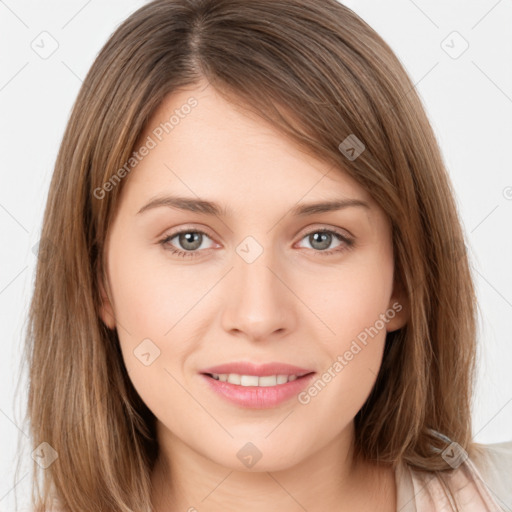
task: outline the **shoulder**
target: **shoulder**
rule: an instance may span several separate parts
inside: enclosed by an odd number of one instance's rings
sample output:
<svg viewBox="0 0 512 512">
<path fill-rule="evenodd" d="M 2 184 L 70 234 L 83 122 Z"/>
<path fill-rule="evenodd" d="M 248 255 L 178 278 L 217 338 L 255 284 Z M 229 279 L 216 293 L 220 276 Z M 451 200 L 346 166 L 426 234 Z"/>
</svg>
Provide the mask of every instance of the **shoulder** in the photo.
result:
<svg viewBox="0 0 512 512">
<path fill-rule="evenodd" d="M 474 451 L 471 458 L 481 472 L 492 472 L 497 468 L 512 470 L 512 439 L 510 441 L 492 444 L 474 444 Z"/>
<path fill-rule="evenodd" d="M 451 498 L 447 496 L 446 490 L 463 506 L 461 510 L 465 512 L 497 510 L 512 510 L 512 445 L 512 441 L 501 443 L 486 445 L 474 443 L 470 446 L 467 458 L 462 457 L 459 465 L 451 471 L 433 472 L 416 470 L 407 465 L 400 465 L 397 471 L 398 510 L 402 512 L 427 512 L 451 510 Z"/>
<path fill-rule="evenodd" d="M 471 457 L 474 469 L 478 472 L 490 493 L 501 506 L 505 505 L 508 509 L 512 509 L 512 440 L 510 441 L 492 444 L 474 444 L 474 452 Z"/>
</svg>

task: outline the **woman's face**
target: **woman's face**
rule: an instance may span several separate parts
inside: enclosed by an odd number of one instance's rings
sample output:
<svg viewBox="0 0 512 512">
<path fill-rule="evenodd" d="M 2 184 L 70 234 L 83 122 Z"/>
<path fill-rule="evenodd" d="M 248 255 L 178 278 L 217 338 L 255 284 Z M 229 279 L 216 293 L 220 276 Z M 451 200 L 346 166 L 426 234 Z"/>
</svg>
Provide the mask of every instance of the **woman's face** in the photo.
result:
<svg viewBox="0 0 512 512">
<path fill-rule="evenodd" d="M 393 254 L 390 222 L 368 193 L 346 174 L 300 151 L 295 145 L 263 121 L 225 102 L 211 86 L 179 91 L 168 97 L 153 117 L 138 149 L 137 164 L 127 177 L 120 204 L 107 240 L 106 250 L 109 302 L 103 290 L 102 320 L 117 331 L 125 364 L 134 387 L 157 419 L 159 438 L 169 452 L 183 445 L 214 462 L 230 468 L 284 469 L 310 456 L 338 439 L 352 437 L 352 422 L 373 387 L 381 363 L 386 333 L 404 326 L 406 307 L 393 289 Z M 352 200 L 353 204 L 336 208 L 311 205 Z M 215 365 L 234 365 L 214 370 Z"/>
</svg>

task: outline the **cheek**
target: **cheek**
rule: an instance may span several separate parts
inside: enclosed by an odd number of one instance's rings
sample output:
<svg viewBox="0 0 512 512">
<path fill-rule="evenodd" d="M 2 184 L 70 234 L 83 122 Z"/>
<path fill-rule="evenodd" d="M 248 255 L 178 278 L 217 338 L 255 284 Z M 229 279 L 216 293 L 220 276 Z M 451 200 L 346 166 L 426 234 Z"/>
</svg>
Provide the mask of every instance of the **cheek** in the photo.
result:
<svg viewBox="0 0 512 512">
<path fill-rule="evenodd" d="M 156 337 L 161 338 L 173 328 L 194 306 L 198 301 L 211 287 L 210 283 L 215 281 L 203 275 L 199 279 L 190 266 L 185 269 L 167 260 L 163 249 L 154 246 L 150 251 L 133 246 L 132 250 L 119 254 L 117 258 L 113 258 L 110 272 L 115 303 L 116 317 L 127 331 L 138 337 Z"/>
<path fill-rule="evenodd" d="M 313 293 L 309 284 L 309 294 L 305 295 L 309 299 L 311 307 L 330 329 L 326 339 L 331 339 L 329 346 L 338 350 L 343 350 L 350 345 L 350 341 L 374 326 L 378 321 L 377 328 L 383 332 L 381 337 L 385 335 L 385 327 L 379 319 L 386 314 L 392 293 L 393 269 L 391 259 L 379 259 L 372 257 L 353 261 L 354 265 L 340 266 L 336 272 L 331 271 L 323 277 L 321 275 L 316 277 Z M 302 293 L 306 294 L 306 282 Z"/>
<path fill-rule="evenodd" d="M 323 366 L 308 388 L 298 396 L 298 400 L 309 412 L 309 416 L 317 423 L 331 414 L 331 423 L 330 427 L 318 426 L 325 429 L 325 435 L 343 429 L 354 417 L 364 404 L 374 385 L 381 366 L 386 337 L 386 323 L 381 319 L 386 317 L 386 301 L 375 297 L 368 293 L 368 288 L 358 285 L 352 289 L 358 293 L 352 296 L 337 293 L 338 307 L 331 310 L 326 322 L 335 333 L 326 335 L 316 347 L 317 353 L 324 353 Z M 339 412 L 332 416 L 332 411 Z"/>
<path fill-rule="evenodd" d="M 304 394 L 300 403 L 321 407 L 329 404 L 334 407 L 341 407 L 345 413 L 339 417 L 339 421 L 353 417 L 362 406 L 373 386 L 380 368 L 387 333 L 386 326 L 388 321 L 394 317 L 394 311 L 389 310 L 389 302 L 392 292 L 392 259 L 376 258 L 342 268 L 336 273 L 331 272 L 329 278 L 316 280 L 315 294 L 310 294 L 311 306 L 329 329 L 316 349 L 325 353 L 324 366 L 311 387 Z"/>
</svg>

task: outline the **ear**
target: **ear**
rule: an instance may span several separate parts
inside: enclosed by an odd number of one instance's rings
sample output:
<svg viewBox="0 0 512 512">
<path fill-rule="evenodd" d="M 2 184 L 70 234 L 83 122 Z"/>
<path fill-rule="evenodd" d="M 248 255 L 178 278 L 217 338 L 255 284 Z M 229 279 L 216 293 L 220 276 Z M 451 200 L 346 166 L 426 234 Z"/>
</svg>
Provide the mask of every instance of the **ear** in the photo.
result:
<svg viewBox="0 0 512 512">
<path fill-rule="evenodd" d="M 386 314 L 389 320 L 386 325 L 387 332 L 392 332 L 401 328 L 407 324 L 410 308 L 408 296 L 401 282 L 395 279 L 395 281 L 392 296 L 391 296 Z"/>
<path fill-rule="evenodd" d="M 109 297 L 110 293 L 107 294 L 102 276 L 98 275 L 98 280 L 101 298 L 101 304 L 99 313 L 102 320 L 106 326 L 110 329 L 115 329 L 116 325 L 114 312 L 111 301 Z M 107 284 L 107 290 L 108 288 L 108 282 Z"/>
</svg>

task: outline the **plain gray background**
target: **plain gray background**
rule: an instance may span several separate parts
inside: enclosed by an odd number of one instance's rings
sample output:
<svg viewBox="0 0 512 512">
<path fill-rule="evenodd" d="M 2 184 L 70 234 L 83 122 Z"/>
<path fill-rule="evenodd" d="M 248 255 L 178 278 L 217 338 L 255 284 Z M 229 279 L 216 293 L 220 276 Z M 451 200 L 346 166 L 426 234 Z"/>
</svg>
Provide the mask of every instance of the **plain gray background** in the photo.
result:
<svg viewBox="0 0 512 512">
<path fill-rule="evenodd" d="M 439 141 L 454 187 L 467 238 L 481 310 L 479 375 L 474 412 L 474 437 L 478 442 L 493 443 L 512 439 L 512 273 L 510 267 L 512 260 L 512 64 L 512 4 L 504 0 L 461 1 L 353 0 L 344 2 L 370 24 L 391 46 L 407 69 L 422 99 Z M 32 249 L 38 242 L 46 196 L 58 148 L 71 108 L 83 79 L 98 52 L 114 29 L 131 13 L 146 2 L 131 0 L 102 1 L 98 0 L 36 1 L 0 0 L 0 133 L 1 155 L 0 178 L 0 314 L 3 338 L 0 364 L 0 511 L 14 510 L 13 485 L 17 487 L 21 496 L 30 482 L 30 451 L 17 452 L 18 435 L 26 442 L 26 425 L 22 424 L 27 381 L 22 381 L 16 401 L 14 397 L 28 306 L 32 289 L 36 257 Z M 15 481 L 14 463 L 21 455 L 24 467 Z"/>
</svg>

